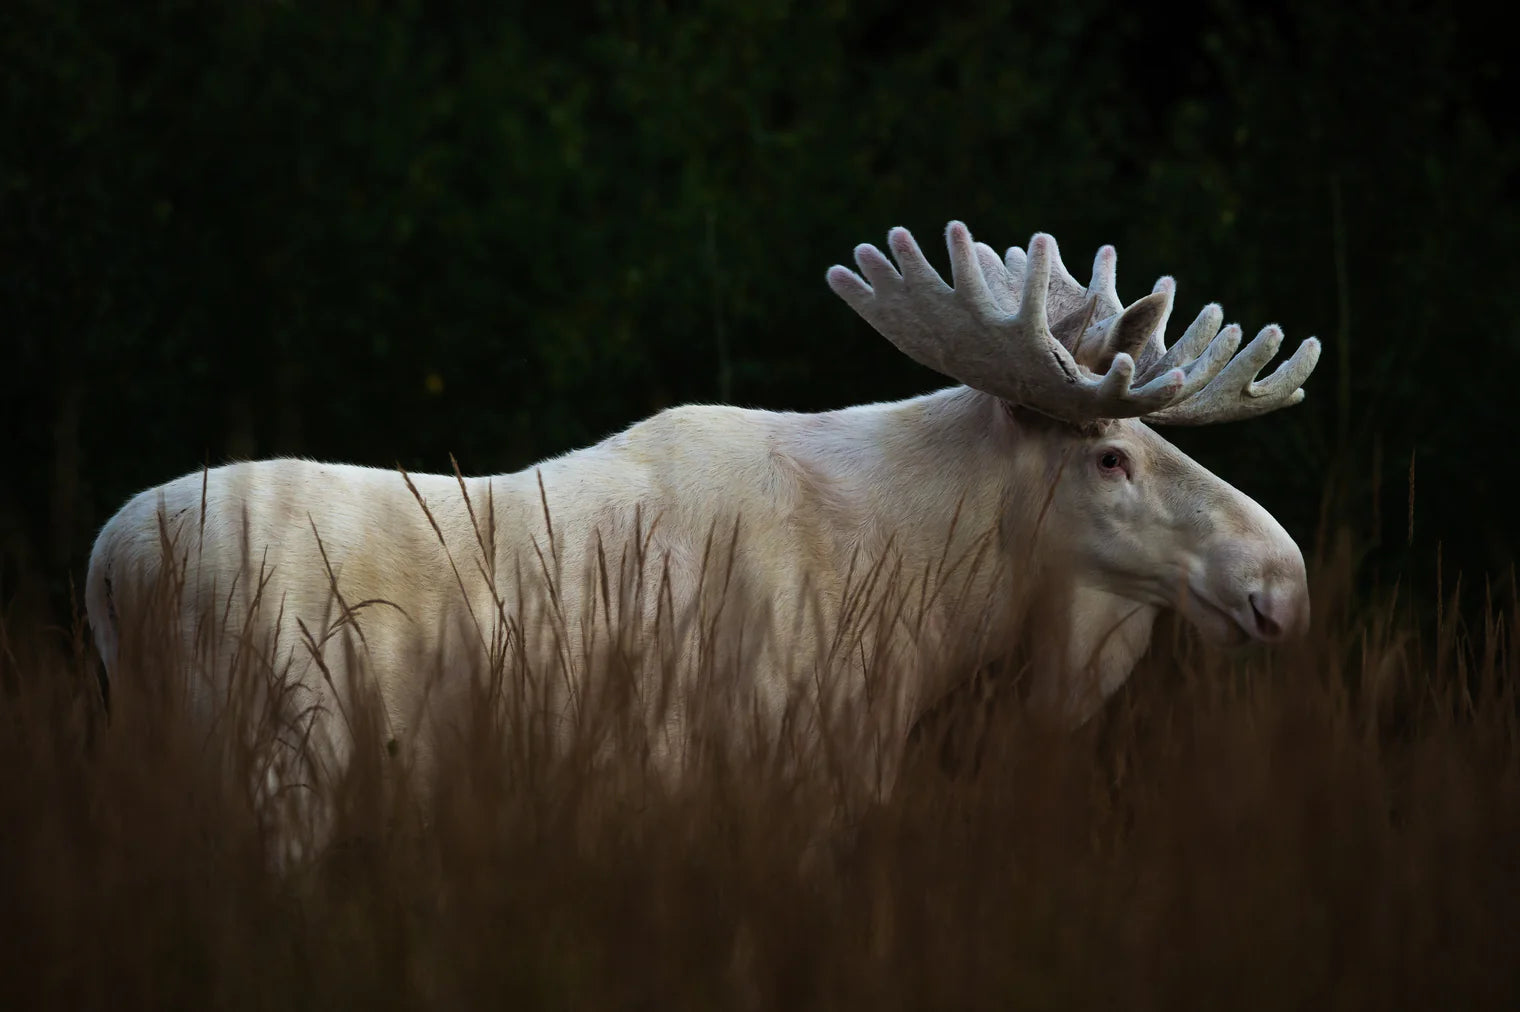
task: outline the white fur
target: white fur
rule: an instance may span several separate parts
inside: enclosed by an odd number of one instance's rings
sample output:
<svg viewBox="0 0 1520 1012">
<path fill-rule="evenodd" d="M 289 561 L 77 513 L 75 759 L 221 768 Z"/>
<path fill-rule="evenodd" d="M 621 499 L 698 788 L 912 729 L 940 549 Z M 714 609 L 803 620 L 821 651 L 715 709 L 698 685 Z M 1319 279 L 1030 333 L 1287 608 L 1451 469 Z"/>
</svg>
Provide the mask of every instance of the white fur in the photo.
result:
<svg viewBox="0 0 1520 1012">
<path fill-rule="evenodd" d="M 1179 606 L 1207 633 L 1226 639 L 1262 633 L 1250 596 L 1288 628 L 1308 619 L 1303 560 L 1293 540 L 1266 512 L 1137 421 L 1112 422 L 1096 435 L 1027 420 L 991 396 L 959 386 L 904 401 L 806 415 L 695 405 L 667 410 L 603 441 L 514 474 L 464 479 L 475 521 L 454 476 L 411 475 L 442 539 L 398 471 L 288 459 L 233 464 L 190 474 L 135 496 L 104 526 L 91 555 L 86 601 L 97 644 L 114 675 L 123 631 L 164 569 L 165 535 L 186 577 L 176 631 L 188 657 L 208 609 L 228 619 L 215 636 L 201 638 L 204 707 L 219 689 L 208 650 L 225 662 L 242 634 L 277 637 L 277 651 L 301 686 L 339 712 L 309 646 L 335 625 L 334 583 L 348 607 L 362 602 L 354 644 L 383 699 L 387 734 L 426 762 L 441 714 L 464 699 L 462 671 L 476 669 L 503 628 L 513 640 L 515 677 L 533 680 L 550 721 L 572 717 L 588 669 L 615 652 L 609 626 L 633 630 L 622 645 L 656 650 L 641 679 L 666 666 L 728 674 L 748 713 L 773 726 L 800 697 L 847 715 L 871 693 L 873 671 L 895 671 L 892 733 L 901 734 L 944 679 L 994 658 L 1019 632 L 1030 601 L 1066 620 L 1051 627 L 1065 661 L 1041 670 L 1035 695 L 1079 722 L 1122 683 L 1147 644 L 1159 609 Z M 698 674 L 688 674 L 663 706 L 640 691 L 671 755 L 679 756 Z M 336 634 L 318 650 L 339 691 L 353 674 Z M 1098 466 L 1105 450 L 1123 452 L 1131 473 L 1118 479 Z M 263 603 L 251 624 L 244 621 L 261 571 Z M 325 729 L 342 750 L 343 730 L 331 720 Z M 643 543 L 642 579 L 631 576 Z"/>
</svg>

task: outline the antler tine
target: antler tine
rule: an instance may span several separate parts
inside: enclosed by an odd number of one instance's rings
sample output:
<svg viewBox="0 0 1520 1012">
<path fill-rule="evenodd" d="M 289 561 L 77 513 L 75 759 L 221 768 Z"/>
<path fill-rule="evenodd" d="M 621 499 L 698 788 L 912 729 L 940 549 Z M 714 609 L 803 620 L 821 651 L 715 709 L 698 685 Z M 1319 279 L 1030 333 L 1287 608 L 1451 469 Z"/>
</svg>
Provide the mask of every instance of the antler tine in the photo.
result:
<svg viewBox="0 0 1520 1012">
<path fill-rule="evenodd" d="M 1014 271 L 1005 266 L 988 281 L 989 257 L 977 249 L 965 225 L 955 220 L 945 230 L 952 268 L 953 288 L 945 284 L 906 229 L 893 228 L 887 242 L 898 263 L 896 269 L 873 245 L 863 244 L 854 250 L 861 275 L 835 264 L 826 275 L 831 288 L 885 337 L 912 359 L 976 388 L 1057 418 L 1073 421 L 1141 416 L 1174 404 L 1186 379 L 1182 369 L 1171 369 L 1134 388 L 1135 361 L 1129 353 L 1116 354 L 1104 375 L 1094 376 L 1051 333 L 1047 311 L 1055 295 L 1063 295 L 1069 275 L 1061 265 L 1053 238 L 1039 233 L 1032 238 L 1022 266 L 1022 290 L 1011 313 Z M 1152 330 L 1159 308 L 1151 296 L 1123 312 L 1132 322 Z"/>
<path fill-rule="evenodd" d="M 1047 236 L 1051 247 L 1051 267 L 1048 291 L 1048 315 L 1051 320 L 1059 322 L 1077 313 L 1087 312 L 1087 286 L 1082 285 L 1067 269 L 1061 259 L 1058 246 L 1052 237 Z M 990 247 L 978 242 L 978 249 L 989 284 L 996 293 L 1001 289 L 1020 292 L 1026 279 L 1028 258 L 1024 250 L 1018 247 L 1009 247 L 1001 263 Z M 1016 297 L 1012 306 L 1017 307 Z"/>
<path fill-rule="evenodd" d="M 1006 267 L 1004 262 L 990 246 L 981 242 L 975 242 L 974 247 L 984 278 L 995 301 L 1008 315 L 1016 315 L 1021 300 L 1024 271 L 1024 261 L 1020 259 L 1017 277 Z"/>
<path fill-rule="evenodd" d="M 1302 342 L 1291 357 L 1263 380 L 1255 380 L 1256 375 L 1277 353 L 1284 337 L 1281 329 L 1275 324 L 1264 327 L 1247 347 L 1232 357 L 1234 346 L 1220 355 L 1213 348 L 1234 331 L 1233 343 L 1238 346 L 1239 328 L 1233 325 L 1214 339 L 1207 352 L 1194 365 L 1194 369 L 1206 359 L 1219 359 L 1215 374 L 1199 387 L 1189 378 L 1177 403 L 1144 417 L 1145 422 L 1179 425 L 1203 425 L 1250 418 L 1302 402 L 1305 396 L 1302 386 L 1317 364 L 1322 347 L 1317 338 L 1311 337 Z M 1185 334 L 1178 344 L 1183 344 L 1189 337 Z"/>
<path fill-rule="evenodd" d="M 1053 333 L 1080 363 L 1101 373 L 1118 351 L 1135 358 L 1138 371 L 1147 382 L 1161 373 L 1151 368 L 1165 353 L 1164 328 L 1172 310 L 1176 284 L 1169 276 L 1158 280 L 1151 294 L 1164 294 L 1166 300 L 1153 330 L 1146 332 L 1124 327 L 1122 344 L 1113 343 L 1118 331 L 1116 320 L 1127 311 L 1116 291 L 1117 251 L 1110 244 L 1100 248 L 1094 258 L 1091 280 L 1085 287 L 1064 267 L 1053 240 L 1048 302 Z M 1006 300 L 1001 293 L 1013 291 L 1026 279 L 1028 257 L 1022 248 L 1009 247 L 1002 264 L 997 264 L 991 248 L 978 243 L 978 253 L 994 296 L 1012 312 L 1017 308 L 1018 296 Z"/>
<path fill-rule="evenodd" d="M 1117 251 L 1112 245 L 1103 245 L 1098 251 L 1094 259 L 1091 279 L 1086 291 L 1086 298 L 1094 301 L 1096 305 L 1095 318 L 1100 320 L 1109 318 L 1121 312 L 1124 307 L 1117 294 L 1116 281 Z"/>
<path fill-rule="evenodd" d="M 1176 282 L 1170 275 L 1159 278 L 1153 287 L 1152 294 L 1164 293 L 1167 301 L 1159 321 L 1136 356 L 1138 372 L 1142 376 L 1150 375 L 1154 366 L 1163 358 L 1166 350 L 1164 338 L 1166 327 L 1169 321 L 1175 304 Z"/>
<path fill-rule="evenodd" d="M 1211 348 L 1220 330 L 1223 319 L 1222 308 L 1216 303 L 1209 303 L 1200 313 L 1173 345 L 1148 367 L 1142 371 L 1142 377 L 1147 378 L 1167 369 L 1185 367 L 1197 360 L 1206 348 Z M 1240 329 L 1234 326 L 1237 347 Z M 1231 347 L 1228 354 L 1233 355 L 1235 348 Z"/>
</svg>

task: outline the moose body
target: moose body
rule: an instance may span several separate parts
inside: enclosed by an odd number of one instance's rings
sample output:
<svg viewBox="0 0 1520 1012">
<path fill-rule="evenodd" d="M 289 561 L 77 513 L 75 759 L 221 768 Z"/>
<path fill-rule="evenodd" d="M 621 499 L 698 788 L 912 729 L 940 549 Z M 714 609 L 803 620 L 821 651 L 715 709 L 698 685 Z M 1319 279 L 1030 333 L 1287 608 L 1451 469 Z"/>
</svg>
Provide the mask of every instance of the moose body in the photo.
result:
<svg viewBox="0 0 1520 1012">
<path fill-rule="evenodd" d="M 176 603 L 182 650 L 213 654 L 225 667 L 248 628 L 216 617 L 258 614 L 264 636 L 277 635 L 272 666 L 289 665 L 297 684 L 336 713 L 330 693 L 348 685 L 356 661 L 380 692 L 388 735 L 427 750 L 428 736 L 415 737 L 426 710 L 448 712 L 451 671 L 468 672 L 484 664 L 499 616 L 527 642 L 533 667 L 557 669 L 542 705 L 568 709 L 575 685 L 620 630 L 648 642 L 661 634 L 659 623 L 691 625 L 705 595 L 723 627 L 703 629 L 709 642 L 733 647 L 723 663 L 744 667 L 743 701 L 778 719 L 830 644 L 823 641 L 839 620 L 847 585 L 888 564 L 906 574 L 943 573 L 942 556 L 977 552 L 976 518 L 1000 517 L 1012 490 L 980 478 L 1007 460 L 1012 422 L 995 399 L 962 387 L 908 400 L 807 415 L 699 405 L 669 409 L 597 444 L 514 474 L 467 478 L 287 459 L 237 463 L 191 474 L 136 496 L 103 528 L 93 555 L 86 599 L 108 667 L 120 651 L 117 629 L 170 562 L 187 578 Z M 958 592 L 930 604 L 915 641 L 885 647 L 971 663 L 976 639 L 960 633 L 951 609 L 989 598 L 997 575 L 963 562 Z M 691 672 L 700 633 L 689 628 L 669 633 L 673 648 L 657 664 Z M 343 611 L 357 604 L 357 653 L 336 649 Z M 962 536 L 951 537 L 950 523 L 959 511 Z"/>
<path fill-rule="evenodd" d="M 1277 640 L 1308 622 L 1304 560 L 1289 534 L 1258 504 L 1193 462 L 1140 419 L 1192 425 L 1257 414 L 1296 401 L 1319 347 L 1311 340 L 1267 381 L 1253 381 L 1282 338 L 1270 327 L 1237 357 L 1239 334 L 1210 306 L 1170 350 L 1161 341 L 1173 294 L 1169 279 L 1127 309 L 1112 295 L 1113 250 L 1100 251 L 1091 286 L 1075 285 L 1045 235 L 1000 259 L 954 222 L 948 231 L 956 288 L 946 287 L 902 229 L 889 237 L 901 274 L 872 246 L 855 251 L 865 279 L 836 266 L 830 285 L 900 349 L 966 384 L 903 401 L 805 415 L 702 405 L 669 409 L 597 444 L 508 475 L 462 479 L 288 459 L 232 464 L 189 475 L 136 496 L 102 529 L 91 558 L 85 601 L 108 671 L 156 582 L 177 573 L 173 628 L 182 655 L 201 658 L 198 709 L 213 710 L 221 671 L 253 638 L 331 718 L 362 673 L 379 692 L 387 734 L 426 762 L 440 725 L 465 699 L 463 672 L 504 665 L 541 688 L 534 704 L 549 722 L 571 722 L 593 672 L 635 648 L 645 660 L 624 668 L 663 755 L 680 759 L 695 694 L 718 681 L 740 719 L 775 729 L 796 713 L 799 700 L 847 717 L 890 683 L 888 733 L 900 737 L 952 673 L 990 661 L 1042 608 L 1059 643 L 1032 675 L 1034 696 L 1077 723 L 1122 683 L 1147 645 L 1158 612 L 1177 607 L 1214 640 Z M 321 728 L 340 760 L 348 740 L 336 717 Z M 685 673 L 657 688 L 643 682 L 669 670 Z"/>
</svg>

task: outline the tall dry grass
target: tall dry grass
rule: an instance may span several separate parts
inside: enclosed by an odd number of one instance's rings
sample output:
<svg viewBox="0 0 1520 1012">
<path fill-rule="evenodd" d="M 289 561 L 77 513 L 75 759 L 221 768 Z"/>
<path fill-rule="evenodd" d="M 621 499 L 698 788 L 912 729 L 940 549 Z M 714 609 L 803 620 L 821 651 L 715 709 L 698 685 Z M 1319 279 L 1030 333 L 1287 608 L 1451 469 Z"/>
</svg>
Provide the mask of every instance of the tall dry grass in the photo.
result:
<svg viewBox="0 0 1520 1012">
<path fill-rule="evenodd" d="M 205 734 L 186 716 L 170 640 L 146 635 L 124 656 L 107 716 L 84 629 L 44 630 L 13 617 L 0 624 L 0 924 L 0 1008 L 250 1007 L 775 1008 L 1512 1008 L 1520 998 L 1520 726 L 1516 604 L 1445 610 L 1433 625 L 1390 594 L 1370 600 L 1353 592 L 1351 556 L 1342 550 L 1312 566 L 1317 627 L 1308 639 L 1278 651 L 1225 654 L 1198 647 L 1180 627 L 1166 624 L 1127 688 L 1079 733 L 1059 733 L 1027 714 L 1002 676 L 985 673 L 920 727 L 906 771 L 889 799 L 840 821 L 840 787 L 825 761 L 810 767 L 756 750 L 746 762 L 717 749 L 676 786 L 650 775 L 638 734 L 604 734 L 561 748 L 483 702 L 439 754 L 425 805 L 364 705 L 349 716 L 359 747 L 346 773 L 290 790 L 318 792 L 333 821 L 296 860 L 280 848 L 312 830 L 286 795 L 267 796 L 268 764 L 301 750 L 301 710 L 281 714 L 277 681 L 230 701 L 240 733 Z"/>
</svg>

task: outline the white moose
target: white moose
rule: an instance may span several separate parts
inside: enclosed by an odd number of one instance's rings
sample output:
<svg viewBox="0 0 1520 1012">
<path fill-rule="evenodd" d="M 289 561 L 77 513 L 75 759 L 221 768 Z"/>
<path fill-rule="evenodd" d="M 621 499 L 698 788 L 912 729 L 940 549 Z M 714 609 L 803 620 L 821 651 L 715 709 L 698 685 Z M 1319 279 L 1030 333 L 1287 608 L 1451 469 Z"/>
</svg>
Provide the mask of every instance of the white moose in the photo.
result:
<svg viewBox="0 0 1520 1012">
<path fill-rule="evenodd" d="M 536 713 L 567 722 L 594 691 L 588 673 L 616 661 L 669 753 L 677 756 L 699 693 L 721 683 L 747 717 L 775 725 L 803 697 L 849 715 L 893 669 L 892 732 L 903 736 L 951 671 L 975 670 L 1028 627 L 1031 601 L 1056 616 L 1057 662 L 1035 673 L 1037 694 L 1080 722 L 1129 676 L 1162 609 L 1177 608 L 1210 639 L 1275 641 L 1307 626 L 1309 605 L 1303 557 L 1292 538 L 1261 506 L 1181 453 L 1145 423 L 1194 425 L 1248 418 L 1299 402 L 1320 350 L 1312 337 L 1265 380 L 1254 377 L 1277 353 L 1283 334 L 1269 325 L 1237 356 L 1242 333 L 1209 304 L 1169 349 L 1162 338 L 1175 291 L 1170 277 L 1126 309 L 1115 295 L 1115 250 L 1103 246 L 1085 289 L 1063 267 L 1053 238 L 1040 233 L 1002 258 L 954 221 L 946 229 L 954 286 L 945 285 L 904 228 L 888 234 L 897 268 L 871 244 L 854 250 L 860 273 L 832 266 L 829 286 L 904 354 L 964 384 L 906 400 L 807 414 L 698 405 L 666 410 L 598 443 L 509 475 L 463 478 L 288 459 L 235 463 L 191 474 L 135 496 L 102 529 L 91 556 L 86 595 L 89 618 L 108 671 L 115 676 L 124 635 L 141 626 L 153 588 L 173 574 L 172 639 L 201 671 L 199 705 L 212 708 L 232 658 L 254 641 L 333 717 L 360 671 L 380 693 L 388 735 L 426 762 L 441 714 L 460 701 L 469 673 L 493 665 L 534 686 Z M 347 739 L 335 716 L 318 729 L 341 758 Z"/>
</svg>

